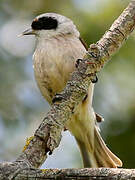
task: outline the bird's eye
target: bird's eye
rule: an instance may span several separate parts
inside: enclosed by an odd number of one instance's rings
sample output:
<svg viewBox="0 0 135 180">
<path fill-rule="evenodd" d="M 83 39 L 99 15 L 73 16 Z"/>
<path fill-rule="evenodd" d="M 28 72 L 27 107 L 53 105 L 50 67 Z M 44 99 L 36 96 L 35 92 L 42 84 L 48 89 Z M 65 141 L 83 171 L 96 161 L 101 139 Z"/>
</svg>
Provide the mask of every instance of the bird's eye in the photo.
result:
<svg viewBox="0 0 135 180">
<path fill-rule="evenodd" d="M 41 18 L 34 20 L 31 25 L 32 29 L 37 30 L 44 30 L 42 29 L 47 30 L 56 29 L 58 25 L 58 21 L 55 19 L 51 17 L 41 17 Z"/>
</svg>

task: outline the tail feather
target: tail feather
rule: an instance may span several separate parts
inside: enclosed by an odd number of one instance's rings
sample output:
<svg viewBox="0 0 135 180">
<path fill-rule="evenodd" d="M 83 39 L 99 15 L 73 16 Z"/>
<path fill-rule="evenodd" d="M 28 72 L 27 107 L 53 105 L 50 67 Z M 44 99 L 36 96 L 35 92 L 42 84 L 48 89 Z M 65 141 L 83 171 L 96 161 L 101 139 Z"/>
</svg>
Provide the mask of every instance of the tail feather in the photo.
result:
<svg viewBox="0 0 135 180">
<path fill-rule="evenodd" d="M 108 167 L 112 168 L 121 167 L 122 165 L 122 163 L 120 159 L 110 151 L 108 147 L 107 147 L 99 133 L 98 129 L 95 125 L 94 134 L 94 149 L 92 150 L 88 147 L 91 147 L 86 143 L 81 141 L 76 138 L 76 140 L 78 144 L 79 145 L 83 160 L 84 167 Z M 88 139 L 89 141 L 92 139 Z M 91 145 L 91 142 L 90 143 Z"/>
<path fill-rule="evenodd" d="M 78 105 L 71 120 L 67 122 L 67 127 L 69 130 L 74 136 L 75 137 L 78 144 L 79 145 L 83 160 L 84 167 L 108 167 L 112 168 L 121 167 L 122 163 L 120 159 L 111 152 L 104 142 L 101 136 L 100 135 L 98 127 L 95 125 L 96 121 L 102 121 L 102 119 L 99 115 L 95 113 L 92 107 L 92 98 L 94 85 L 90 85 L 88 93 L 88 97 L 83 102 Z"/>
<path fill-rule="evenodd" d="M 101 167 L 120 167 L 122 166 L 122 162 L 116 155 L 111 152 L 104 142 L 96 126 L 95 129 L 95 149 L 94 154 L 97 160 L 100 159 L 100 155 L 101 156 L 104 158 L 101 158 L 102 160 L 102 164 L 101 162 L 102 166 Z M 106 166 L 105 165 L 106 163 Z"/>
<path fill-rule="evenodd" d="M 84 167 L 92 167 L 92 162 L 91 164 L 92 159 L 90 158 L 88 158 L 90 153 L 90 152 L 87 151 L 87 148 L 85 144 L 83 144 L 85 143 L 81 141 L 75 137 L 75 138 L 80 149 L 83 160 L 83 163 Z"/>
</svg>

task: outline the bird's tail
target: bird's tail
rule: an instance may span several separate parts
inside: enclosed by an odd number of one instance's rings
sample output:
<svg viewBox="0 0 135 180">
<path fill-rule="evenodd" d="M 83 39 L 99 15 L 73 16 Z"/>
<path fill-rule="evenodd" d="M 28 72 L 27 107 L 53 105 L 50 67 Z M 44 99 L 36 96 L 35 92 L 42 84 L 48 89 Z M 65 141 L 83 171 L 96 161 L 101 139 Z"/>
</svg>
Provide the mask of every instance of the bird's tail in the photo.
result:
<svg viewBox="0 0 135 180">
<path fill-rule="evenodd" d="M 120 159 L 115 155 L 111 152 L 104 142 L 99 132 L 99 130 L 96 124 L 96 120 L 99 123 L 102 119 L 99 115 L 95 113 L 92 107 L 92 98 L 93 90 L 93 86 L 92 84 L 89 88 L 88 95 L 86 99 L 81 103 L 78 105 L 71 120 L 69 121 L 68 122 L 67 127 L 69 130 L 74 136 L 79 146 L 82 155 L 84 166 L 85 167 L 108 167 L 112 168 L 121 167 L 122 163 Z"/>
<path fill-rule="evenodd" d="M 80 140 L 76 138 L 78 145 L 79 145 L 83 160 L 84 166 L 85 167 L 108 167 L 112 168 L 121 167 L 122 165 L 122 163 L 120 159 L 115 155 L 111 152 L 104 142 L 99 132 L 97 127 L 95 125 L 94 132 L 94 146 L 92 150 L 91 147 L 91 138 L 89 138 L 89 134 L 86 136 L 88 137 L 87 142 L 83 141 L 80 141 Z"/>
</svg>

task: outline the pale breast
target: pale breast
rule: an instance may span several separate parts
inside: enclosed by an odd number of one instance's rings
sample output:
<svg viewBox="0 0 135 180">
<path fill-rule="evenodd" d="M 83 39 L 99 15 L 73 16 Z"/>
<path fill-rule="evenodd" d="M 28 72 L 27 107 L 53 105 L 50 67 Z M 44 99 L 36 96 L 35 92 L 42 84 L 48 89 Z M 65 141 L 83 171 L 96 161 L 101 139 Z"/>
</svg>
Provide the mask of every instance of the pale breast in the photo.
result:
<svg viewBox="0 0 135 180">
<path fill-rule="evenodd" d="M 72 72 L 74 71 L 75 67 L 75 63 L 78 58 L 82 58 L 84 55 L 86 51 L 83 45 L 78 38 L 72 38 L 56 37 L 45 41 L 39 42 L 38 41 L 37 46 L 33 57 L 34 59 L 34 67 L 35 77 L 38 85 L 42 94 L 49 103 L 51 103 L 52 99 L 55 94 L 56 93 L 60 92 L 65 86 Z"/>
</svg>

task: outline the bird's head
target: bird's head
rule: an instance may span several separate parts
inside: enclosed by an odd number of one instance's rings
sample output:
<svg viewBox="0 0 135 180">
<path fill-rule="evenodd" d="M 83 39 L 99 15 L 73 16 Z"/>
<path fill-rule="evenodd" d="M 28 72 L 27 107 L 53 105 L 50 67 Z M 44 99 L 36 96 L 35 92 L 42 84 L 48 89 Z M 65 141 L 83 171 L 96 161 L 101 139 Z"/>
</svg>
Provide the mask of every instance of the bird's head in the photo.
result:
<svg viewBox="0 0 135 180">
<path fill-rule="evenodd" d="M 76 27 L 73 23 L 73 21 L 66 17 L 55 13 L 46 13 L 38 16 L 32 21 L 31 28 L 23 32 L 22 35 L 34 35 L 38 38 L 48 38 L 59 35 L 67 35 L 65 34 L 73 35 L 77 37 L 80 35 Z"/>
</svg>

